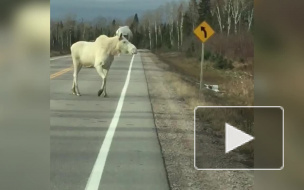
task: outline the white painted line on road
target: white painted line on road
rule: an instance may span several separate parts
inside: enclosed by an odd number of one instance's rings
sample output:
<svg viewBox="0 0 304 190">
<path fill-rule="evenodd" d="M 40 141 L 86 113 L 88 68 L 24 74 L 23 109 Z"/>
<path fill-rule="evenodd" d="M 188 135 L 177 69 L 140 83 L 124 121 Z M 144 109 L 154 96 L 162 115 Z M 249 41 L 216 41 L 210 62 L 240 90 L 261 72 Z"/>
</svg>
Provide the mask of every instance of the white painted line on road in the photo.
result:
<svg viewBox="0 0 304 190">
<path fill-rule="evenodd" d="M 130 80 L 130 76 L 134 58 L 135 57 L 133 54 L 129 68 L 126 80 L 120 96 L 120 97 L 116 110 L 109 127 L 108 129 L 102 145 L 96 160 L 92 171 L 87 184 L 85 190 L 98 190 L 101 178 L 104 168 L 108 154 L 112 141 L 115 132 L 120 116 L 124 101 L 124 100 L 129 83 Z"/>
<path fill-rule="evenodd" d="M 68 56 L 62 56 L 58 57 L 50 58 L 50 62 L 51 61 L 63 58 L 70 57 L 70 55 L 66 55 Z"/>
</svg>

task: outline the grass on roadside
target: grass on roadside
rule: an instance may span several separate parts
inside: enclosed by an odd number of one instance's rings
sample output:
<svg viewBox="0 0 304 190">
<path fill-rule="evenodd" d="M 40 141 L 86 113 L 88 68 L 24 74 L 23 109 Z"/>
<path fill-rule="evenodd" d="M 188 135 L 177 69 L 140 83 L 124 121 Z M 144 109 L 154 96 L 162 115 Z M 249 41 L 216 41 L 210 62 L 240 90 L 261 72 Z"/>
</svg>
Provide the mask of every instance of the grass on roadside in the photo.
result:
<svg viewBox="0 0 304 190">
<path fill-rule="evenodd" d="M 222 94 L 218 94 L 211 92 L 213 91 L 204 93 L 205 95 L 205 101 L 209 102 L 214 105 L 242 105 L 244 106 L 249 105 L 253 105 L 253 67 L 251 63 L 241 63 L 233 62 L 234 69 L 230 70 L 220 70 L 213 67 L 214 63 L 210 61 L 206 61 L 204 65 L 203 74 L 203 84 L 215 84 L 219 85 L 219 90 L 223 92 Z M 159 59 L 163 61 L 169 65 L 172 70 L 182 74 L 185 76 L 190 78 L 197 83 L 199 82 L 200 72 L 200 63 L 199 59 L 193 58 L 188 58 L 180 53 L 166 53 L 164 54 L 158 54 Z"/>
<path fill-rule="evenodd" d="M 203 95 L 199 96 L 199 92 L 198 85 L 200 73 L 200 60 L 192 57 L 187 57 L 179 53 L 168 53 L 158 54 L 158 58 L 156 57 L 152 58 L 156 63 L 159 59 L 169 65 L 169 70 L 175 72 L 168 72 L 166 79 L 179 96 L 186 102 L 189 107 L 189 111 L 194 109 L 197 106 L 246 106 L 253 105 L 254 96 L 253 71 L 253 67 L 251 63 L 234 62 L 233 64 L 234 68 L 230 70 L 226 70 L 214 69 L 212 61 L 206 61 L 204 68 L 204 73 L 203 75 L 205 84 L 219 84 L 219 89 L 223 93 L 218 93 L 205 89 L 203 91 Z M 235 125 L 245 132 L 252 133 L 253 119 L 253 111 L 244 110 L 241 112 L 237 110 L 233 110 L 222 114 L 220 109 L 217 112 L 211 111 L 198 116 L 201 121 L 209 123 L 212 130 L 218 133 L 224 134 L 223 125 L 227 119 L 231 121 L 230 125 Z M 253 158 L 253 145 L 250 143 L 240 148 L 240 152 L 245 154 L 252 158 Z M 183 77 L 192 78 L 192 84 L 182 78 Z"/>
</svg>

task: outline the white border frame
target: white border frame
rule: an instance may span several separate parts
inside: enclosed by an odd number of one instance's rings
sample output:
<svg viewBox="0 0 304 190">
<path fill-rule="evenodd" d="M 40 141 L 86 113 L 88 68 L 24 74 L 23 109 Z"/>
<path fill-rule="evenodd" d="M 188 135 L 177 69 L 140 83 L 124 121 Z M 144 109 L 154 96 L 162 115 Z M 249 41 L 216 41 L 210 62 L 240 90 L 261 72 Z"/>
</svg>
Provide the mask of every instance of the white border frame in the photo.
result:
<svg viewBox="0 0 304 190">
<path fill-rule="evenodd" d="M 194 168 L 197 170 L 254 170 L 282 170 L 284 167 L 284 108 L 281 106 L 196 106 L 194 110 Z M 282 166 L 279 168 L 215 168 L 217 169 L 207 168 L 203 169 L 196 166 L 196 110 L 199 108 L 278 108 L 282 110 Z"/>
</svg>

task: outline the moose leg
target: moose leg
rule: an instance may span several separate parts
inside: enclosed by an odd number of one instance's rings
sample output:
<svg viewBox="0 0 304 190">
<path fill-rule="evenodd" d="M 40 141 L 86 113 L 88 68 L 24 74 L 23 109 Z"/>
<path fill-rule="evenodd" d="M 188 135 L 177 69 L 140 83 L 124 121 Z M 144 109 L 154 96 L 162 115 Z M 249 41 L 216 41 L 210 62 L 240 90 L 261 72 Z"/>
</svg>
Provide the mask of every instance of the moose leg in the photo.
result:
<svg viewBox="0 0 304 190">
<path fill-rule="evenodd" d="M 79 93 L 78 82 L 78 74 L 82 67 L 82 65 L 80 64 L 73 58 L 74 71 L 73 76 L 73 81 L 72 90 L 73 94 L 78 95 L 76 96 L 81 96 L 80 91 Z"/>
<path fill-rule="evenodd" d="M 106 84 L 107 70 L 102 68 L 102 65 L 97 65 L 99 66 L 95 66 L 96 69 L 98 73 L 102 79 L 103 83 L 102 81 L 101 89 L 98 92 L 98 96 L 100 96 L 103 92 L 105 98 L 107 96 L 106 91 Z"/>
<path fill-rule="evenodd" d="M 73 74 L 73 78 L 72 89 L 71 89 L 73 94 L 75 95 L 76 94 L 75 87 L 75 78 L 77 70 L 77 65 L 76 58 L 75 60 L 72 56 L 74 69 Z"/>
<path fill-rule="evenodd" d="M 104 97 L 107 97 L 106 89 L 107 75 L 107 70 L 104 69 L 104 70 L 106 74 L 105 76 L 106 76 L 104 80 L 103 87 L 104 91 L 103 94 L 104 92 Z"/>
</svg>

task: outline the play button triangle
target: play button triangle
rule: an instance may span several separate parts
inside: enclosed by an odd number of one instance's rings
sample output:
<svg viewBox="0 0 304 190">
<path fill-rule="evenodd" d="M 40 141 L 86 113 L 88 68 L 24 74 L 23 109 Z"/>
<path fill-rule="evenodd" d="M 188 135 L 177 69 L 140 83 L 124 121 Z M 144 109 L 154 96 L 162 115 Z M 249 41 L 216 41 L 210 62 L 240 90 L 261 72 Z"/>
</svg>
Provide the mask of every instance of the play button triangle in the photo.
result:
<svg viewBox="0 0 304 190">
<path fill-rule="evenodd" d="M 229 152 L 246 143 L 254 139 L 254 137 L 245 133 L 242 131 L 232 126 L 227 123 L 225 123 L 225 153 L 229 153 Z"/>
</svg>

